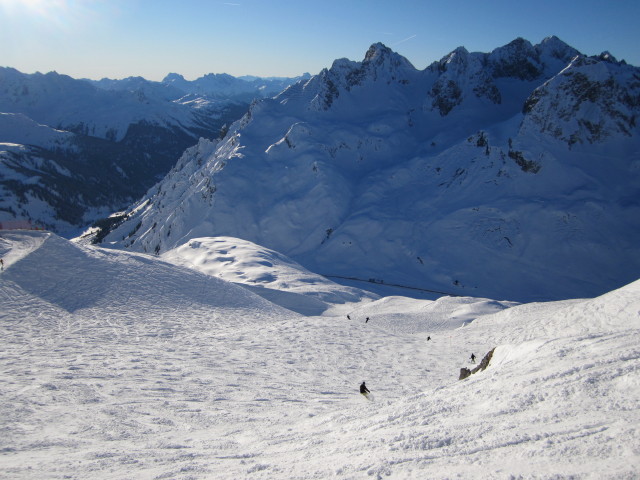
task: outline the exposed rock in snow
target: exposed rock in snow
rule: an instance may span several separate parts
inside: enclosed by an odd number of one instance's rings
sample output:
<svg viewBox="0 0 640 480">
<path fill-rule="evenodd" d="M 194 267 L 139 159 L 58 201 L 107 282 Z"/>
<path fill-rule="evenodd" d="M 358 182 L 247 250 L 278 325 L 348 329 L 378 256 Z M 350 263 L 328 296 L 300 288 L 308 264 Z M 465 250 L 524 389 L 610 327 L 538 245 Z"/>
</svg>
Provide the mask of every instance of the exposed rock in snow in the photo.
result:
<svg viewBox="0 0 640 480">
<path fill-rule="evenodd" d="M 543 132 L 569 144 L 602 143 L 610 137 L 632 137 L 637 134 L 636 118 L 640 115 L 640 74 L 637 68 L 613 61 L 609 58 L 599 59 L 576 56 L 574 60 L 559 74 L 534 91 L 525 104 L 524 111 L 526 115 L 522 125 L 522 132 Z"/>
</svg>

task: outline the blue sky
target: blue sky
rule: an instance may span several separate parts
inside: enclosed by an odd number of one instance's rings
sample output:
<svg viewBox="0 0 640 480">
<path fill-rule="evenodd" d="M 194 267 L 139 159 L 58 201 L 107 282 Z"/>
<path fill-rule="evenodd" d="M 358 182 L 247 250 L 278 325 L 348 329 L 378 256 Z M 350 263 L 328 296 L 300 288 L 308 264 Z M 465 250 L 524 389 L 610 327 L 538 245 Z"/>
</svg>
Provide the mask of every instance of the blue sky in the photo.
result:
<svg viewBox="0 0 640 480">
<path fill-rule="evenodd" d="M 91 78 L 141 76 L 151 80 L 161 80 L 169 72 L 181 73 L 190 80 L 208 73 L 228 73 L 232 75 L 295 76 L 307 72 L 314 75 L 340 57 L 360 61 L 371 44 L 380 41 L 407 58 L 417 68 L 422 69 L 459 46 L 475 51 L 488 52 L 520 36 L 536 44 L 548 35 L 555 35 L 585 54 L 594 55 L 606 50 L 634 65 L 640 65 L 640 0 L 541 0 L 537 1 L 475 0 L 387 0 L 174 0 L 0 0 L 0 66 L 10 66 L 26 73 L 55 71 L 77 77 Z"/>
</svg>

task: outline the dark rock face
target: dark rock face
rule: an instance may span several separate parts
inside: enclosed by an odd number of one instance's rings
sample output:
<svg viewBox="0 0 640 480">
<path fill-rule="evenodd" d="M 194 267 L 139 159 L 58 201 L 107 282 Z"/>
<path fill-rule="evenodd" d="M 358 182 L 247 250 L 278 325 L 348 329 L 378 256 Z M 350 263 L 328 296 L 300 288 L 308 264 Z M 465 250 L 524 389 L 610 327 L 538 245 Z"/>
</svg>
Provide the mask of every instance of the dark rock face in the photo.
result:
<svg viewBox="0 0 640 480">
<path fill-rule="evenodd" d="M 521 38 L 518 38 L 507 45 L 496 50 L 489 55 L 488 60 L 493 68 L 493 74 L 495 78 L 506 77 L 516 78 L 522 80 L 533 80 L 539 77 L 543 72 L 543 66 L 541 65 L 538 53 L 531 43 Z"/>
<path fill-rule="evenodd" d="M 482 360 L 478 366 L 471 370 L 471 369 L 465 367 L 460 369 L 459 380 L 462 380 L 480 371 L 484 371 L 489 365 L 495 349 L 495 347 L 484 356 Z"/>
<path fill-rule="evenodd" d="M 564 142 L 570 147 L 576 144 L 590 145 L 603 142 L 609 138 L 632 137 L 637 130 L 637 119 L 640 114 L 640 76 L 635 68 L 608 58 L 577 56 L 562 72 L 533 91 L 524 104 L 523 109 L 525 116 L 522 128 L 528 131 L 535 129 Z"/>
<path fill-rule="evenodd" d="M 488 352 L 483 358 L 479 365 L 471 371 L 472 374 L 476 373 L 479 371 L 484 371 L 488 366 L 495 350 L 495 348 L 494 348 Z"/>
<path fill-rule="evenodd" d="M 438 110 L 442 116 L 446 116 L 453 108 L 461 103 L 462 92 L 457 83 L 453 80 L 448 80 L 444 82 L 436 82 L 430 93 L 434 97 L 433 100 L 432 106 Z"/>
</svg>

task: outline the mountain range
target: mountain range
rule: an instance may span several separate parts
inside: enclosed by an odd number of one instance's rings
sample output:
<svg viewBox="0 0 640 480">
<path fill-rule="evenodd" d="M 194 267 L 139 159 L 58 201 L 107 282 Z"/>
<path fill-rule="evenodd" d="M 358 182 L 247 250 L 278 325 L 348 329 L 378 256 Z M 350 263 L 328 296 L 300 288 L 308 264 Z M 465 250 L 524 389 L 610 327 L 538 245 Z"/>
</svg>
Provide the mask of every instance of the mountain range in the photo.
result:
<svg viewBox="0 0 640 480">
<path fill-rule="evenodd" d="M 203 139 L 185 152 L 166 177 L 98 234 L 104 245 L 160 255 L 197 237 L 235 237 L 281 252 L 316 273 L 377 286 L 394 284 L 447 293 L 526 301 L 594 296 L 638 279 L 640 267 L 640 137 L 636 120 L 640 111 L 640 70 L 606 53 L 591 58 L 584 55 L 554 36 L 534 45 L 520 38 L 489 53 L 471 53 L 461 46 L 422 71 L 381 43 L 372 45 L 361 62 L 341 59 L 311 78 L 298 81 L 274 97 L 259 101 L 218 140 Z"/>
<path fill-rule="evenodd" d="M 137 77 L 120 80 L 103 79 L 99 81 L 76 79 L 53 72 L 45 74 L 24 74 L 12 68 L 0 68 L 0 220 L 26 220 L 61 233 L 76 231 L 116 210 L 125 208 L 140 197 L 169 171 L 183 151 L 201 138 L 217 138 L 225 124 L 229 124 L 242 116 L 253 99 L 277 93 L 295 79 L 239 79 L 226 75 L 209 75 L 191 82 L 173 74 L 162 82 L 153 82 Z"/>
</svg>

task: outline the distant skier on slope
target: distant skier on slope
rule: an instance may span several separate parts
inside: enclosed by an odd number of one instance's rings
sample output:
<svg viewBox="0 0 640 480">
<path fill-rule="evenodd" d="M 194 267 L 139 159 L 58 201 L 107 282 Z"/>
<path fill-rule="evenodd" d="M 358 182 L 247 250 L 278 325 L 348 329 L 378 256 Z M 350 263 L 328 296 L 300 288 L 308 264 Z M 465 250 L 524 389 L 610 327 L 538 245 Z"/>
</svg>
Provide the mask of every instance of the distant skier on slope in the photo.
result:
<svg viewBox="0 0 640 480">
<path fill-rule="evenodd" d="M 369 397 L 370 392 L 368 388 L 366 387 L 365 382 L 364 380 L 360 386 L 360 393 L 368 399 Z"/>
<path fill-rule="evenodd" d="M 472 353 L 470 358 L 472 363 L 475 363 L 475 354 Z"/>
<path fill-rule="evenodd" d="M 366 319 L 365 323 L 368 323 L 369 319 L 369 317 L 366 317 Z"/>
</svg>

